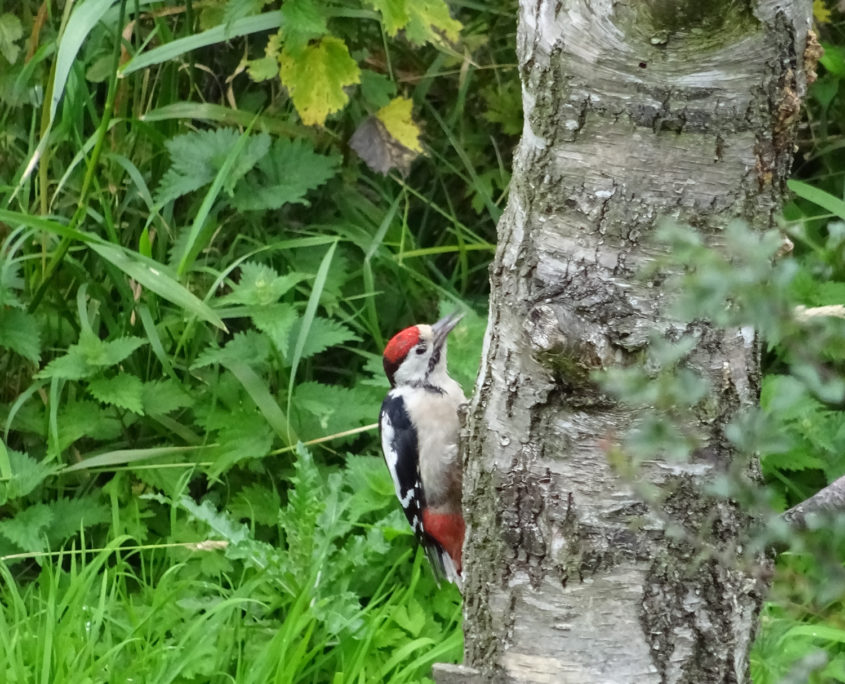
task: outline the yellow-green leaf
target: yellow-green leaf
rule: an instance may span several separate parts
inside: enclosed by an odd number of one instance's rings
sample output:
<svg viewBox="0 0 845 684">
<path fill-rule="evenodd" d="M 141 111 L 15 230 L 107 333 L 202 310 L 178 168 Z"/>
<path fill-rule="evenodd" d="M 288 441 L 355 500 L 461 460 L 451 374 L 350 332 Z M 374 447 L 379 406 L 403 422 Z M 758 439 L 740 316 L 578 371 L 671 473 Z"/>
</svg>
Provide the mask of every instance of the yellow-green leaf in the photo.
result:
<svg viewBox="0 0 845 684">
<path fill-rule="evenodd" d="M 821 24 L 824 23 L 829 23 L 831 18 L 831 13 L 822 0 L 814 0 L 813 7 L 813 14 L 816 21 Z"/>
<path fill-rule="evenodd" d="M 368 0 L 368 4 L 381 13 L 384 29 L 389 36 L 394 37 L 400 29 L 404 28 L 409 21 L 409 17 L 406 5 L 408 0 Z"/>
<path fill-rule="evenodd" d="M 383 107 L 376 113 L 376 117 L 384 124 L 388 132 L 403 146 L 417 153 L 422 153 L 423 149 L 420 142 L 420 128 L 414 120 L 412 114 L 412 99 L 401 97 L 394 98 L 388 105 Z"/>
<path fill-rule="evenodd" d="M 409 20 L 405 29 L 407 38 L 412 42 L 420 44 L 427 42 L 431 42 L 436 44 L 444 42 L 444 37 L 448 43 L 457 43 L 463 25 L 451 17 L 449 9 L 444 0 L 412 0 L 407 3 Z"/>
<path fill-rule="evenodd" d="M 338 38 L 326 36 L 316 43 L 309 45 L 294 55 L 285 48 L 280 55 L 281 77 L 283 84 L 287 87 L 294 104 L 303 122 L 307 125 L 323 125 L 328 115 L 342 109 L 348 101 L 348 96 L 344 91 L 344 87 L 360 83 L 360 71 L 358 65 L 350 55 L 346 44 Z"/>
</svg>

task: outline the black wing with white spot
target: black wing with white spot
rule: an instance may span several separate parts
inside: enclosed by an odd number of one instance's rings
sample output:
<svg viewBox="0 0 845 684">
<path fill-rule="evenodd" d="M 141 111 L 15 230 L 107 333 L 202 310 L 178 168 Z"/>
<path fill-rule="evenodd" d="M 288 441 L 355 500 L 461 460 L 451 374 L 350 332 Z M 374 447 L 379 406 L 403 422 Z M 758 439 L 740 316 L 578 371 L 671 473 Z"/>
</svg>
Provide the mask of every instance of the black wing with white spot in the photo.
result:
<svg viewBox="0 0 845 684">
<path fill-rule="evenodd" d="M 379 425 L 383 454 L 389 471 L 393 480 L 396 494 L 408 520 L 417 537 L 422 541 L 424 537 L 422 521 L 422 512 L 425 502 L 419 472 L 418 440 L 416 430 L 406 410 L 403 396 L 391 390 L 383 402 Z"/>
</svg>

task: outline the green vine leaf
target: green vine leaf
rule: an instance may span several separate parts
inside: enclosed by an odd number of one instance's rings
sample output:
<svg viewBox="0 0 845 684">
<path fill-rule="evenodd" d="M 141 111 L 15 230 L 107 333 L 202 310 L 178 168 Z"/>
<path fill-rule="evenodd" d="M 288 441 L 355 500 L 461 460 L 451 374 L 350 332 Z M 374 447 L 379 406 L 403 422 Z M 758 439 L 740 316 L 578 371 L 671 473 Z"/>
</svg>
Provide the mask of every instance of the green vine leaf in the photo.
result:
<svg viewBox="0 0 845 684">
<path fill-rule="evenodd" d="M 343 40 L 331 36 L 325 36 L 319 42 L 308 45 L 300 51 L 292 52 L 286 45 L 280 56 L 280 73 L 283 84 L 287 87 L 298 113 L 304 124 L 323 126 L 328 115 L 344 108 L 349 98 L 343 88 L 360 83 L 360 70 Z"/>
</svg>

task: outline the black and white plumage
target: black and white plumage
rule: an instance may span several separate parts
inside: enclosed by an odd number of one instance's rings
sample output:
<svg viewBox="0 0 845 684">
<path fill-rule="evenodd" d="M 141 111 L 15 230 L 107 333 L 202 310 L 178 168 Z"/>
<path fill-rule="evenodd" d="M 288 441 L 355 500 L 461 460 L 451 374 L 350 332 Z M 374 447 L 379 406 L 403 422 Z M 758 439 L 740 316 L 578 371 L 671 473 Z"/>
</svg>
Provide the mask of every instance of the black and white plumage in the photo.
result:
<svg viewBox="0 0 845 684">
<path fill-rule="evenodd" d="M 383 454 L 394 483 L 396 495 L 415 534 L 426 550 L 436 575 L 461 586 L 461 556 L 465 527 L 461 511 L 461 467 L 458 451 L 459 418 L 458 409 L 466 400 L 458 383 L 448 376 L 446 365 L 446 337 L 461 318 L 453 314 L 432 325 L 418 325 L 405 329 L 391 339 L 384 352 L 384 367 L 392 388 L 383 402 L 379 423 Z"/>
</svg>

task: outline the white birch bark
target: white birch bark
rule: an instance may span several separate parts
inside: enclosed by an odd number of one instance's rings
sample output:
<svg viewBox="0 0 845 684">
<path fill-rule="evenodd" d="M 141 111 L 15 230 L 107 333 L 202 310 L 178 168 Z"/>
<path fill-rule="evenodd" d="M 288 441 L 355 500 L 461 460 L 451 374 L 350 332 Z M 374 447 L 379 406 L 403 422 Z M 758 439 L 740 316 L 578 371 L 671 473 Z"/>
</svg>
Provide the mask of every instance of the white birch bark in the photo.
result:
<svg viewBox="0 0 845 684">
<path fill-rule="evenodd" d="M 465 435 L 464 506 L 469 526 L 464 558 L 466 666 L 436 668 L 438 682 L 553 682 L 557 684 L 684 682 L 695 684 L 748 682 L 748 654 L 767 580 L 750 564 L 724 561 L 736 555 L 750 520 L 735 506 L 704 497 L 700 484 L 733 457 L 720 429 L 738 407 L 758 401 L 759 361 L 753 335 L 726 334 L 698 324 L 699 343 L 688 363 L 709 378 L 712 390 L 693 429 L 707 436 L 707 447 L 684 469 L 654 460 L 638 476 L 663 491 L 662 511 L 651 511 L 607 463 L 606 449 L 634 423 L 637 413 L 602 396 L 588 376 L 593 369 L 636 362 L 655 329 L 670 337 L 686 331 L 667 317 L 662 280 L 645 283 L 634 276 L 656 253 L 648 238 L 660 217 L 672 217 L 707 232 L 717 245 L 719 228 L 736 216 L 764 229 L 775 225 L 794 148 L 792 133 L 805 89 L 804 62 L 812 0 L 522 0 L 517 47 L 523 89 L 525 124 L 491 275 L 490 319 L 482 364 Z M 664 533 L 667 519 L 704 541 L 712 556 Z"/>
</svg>

